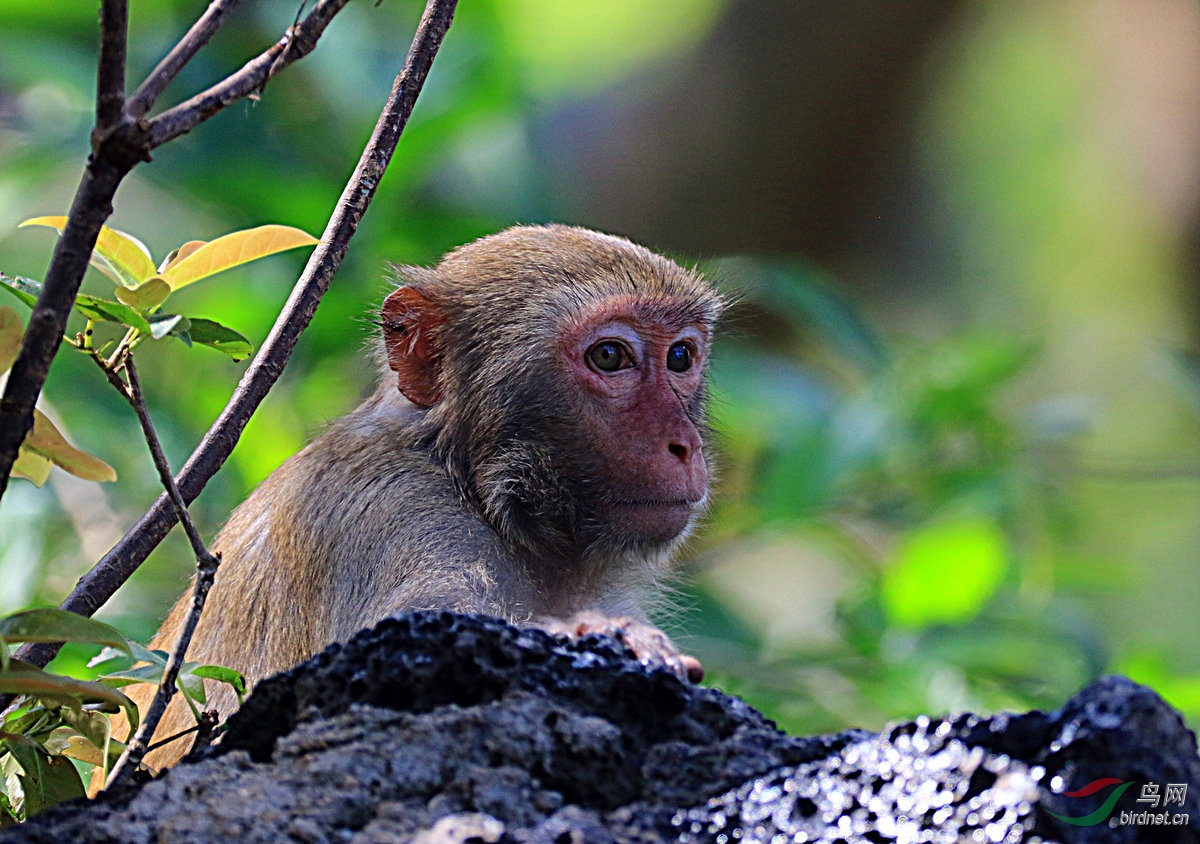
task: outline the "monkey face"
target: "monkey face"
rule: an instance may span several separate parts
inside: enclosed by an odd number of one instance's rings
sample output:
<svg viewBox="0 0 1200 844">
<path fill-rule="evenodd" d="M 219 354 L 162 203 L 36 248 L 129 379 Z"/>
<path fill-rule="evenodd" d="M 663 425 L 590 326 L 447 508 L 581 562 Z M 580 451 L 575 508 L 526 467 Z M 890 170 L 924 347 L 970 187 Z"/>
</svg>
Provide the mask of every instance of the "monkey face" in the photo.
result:
<svg viewBox="0 0 1200 844">
<path fill-rule="evenodd" d="M 605 300 L 579 313 L 561 334 L 559 350 L 577 410 L 576 416 L 602 495 L 590 503 L 592 518 L 604 523 L 606 530 L 638 543 L 669 543 L 686 530 L 707 501 L 709 475 L 705 457 L 704 376 L 709 346 L 708 329 L 703 323 L 681 321 L 674 303 L 619 296 Z"/>
</svg>

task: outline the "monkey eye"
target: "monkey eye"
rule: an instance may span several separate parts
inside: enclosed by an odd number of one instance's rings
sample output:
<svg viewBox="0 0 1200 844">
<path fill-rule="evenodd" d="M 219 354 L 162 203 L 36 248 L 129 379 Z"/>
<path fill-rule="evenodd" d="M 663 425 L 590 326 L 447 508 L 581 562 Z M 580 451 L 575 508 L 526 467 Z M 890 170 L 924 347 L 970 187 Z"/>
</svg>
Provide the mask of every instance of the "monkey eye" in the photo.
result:
<svg viewBox="0 0 1200 844">
<path fill-rule="evenodd" d="M 588 349 L 587 358 L 598 371 L 609 373 L 616 372 L 622 369 L 632 367 L 634 363 L 630 354 L 622 344 L 611 340 L 605 340 L 597 343 Z"/>
<path fill-rule="evenodd" d="M 667 355 L 667 365 L 668 369 L 674 372 L 684 372 L 691 368 L 692 364 L 692 353 L 690 348 L 684 343 L 676 343 L 669 348 Z"/>
</svg>

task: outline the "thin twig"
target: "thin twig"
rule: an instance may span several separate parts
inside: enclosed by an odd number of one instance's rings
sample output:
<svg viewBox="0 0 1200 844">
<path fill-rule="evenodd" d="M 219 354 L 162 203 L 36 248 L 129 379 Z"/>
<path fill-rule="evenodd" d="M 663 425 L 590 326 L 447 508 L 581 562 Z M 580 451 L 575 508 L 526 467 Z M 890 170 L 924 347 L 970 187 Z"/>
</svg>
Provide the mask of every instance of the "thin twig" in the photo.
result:
<svg viewBox="0 0 1200 844">
<path fill-rule="evenodd" d="M 163 58 L 128 101 L 127 111 L 134 120 L 142 118 L 153 105 L 157 98 L 182 69 L 211 38 L 230 13 L 240 4 L 241 0 L 213 0 L 203 14 L 168 54 Z"/>
<path fill-rule="evenodd" d="M 198 566 L 202 566 L 213 556 L 202 540 L 175 481 L 151 420 L 143 397 L 132 352 L 127 350 L 122 363 L 128 379 L 128 399 L 136 413 L 161 481 L 174 507 L 176 517 L 180 519 L 197 560 Z M 212 564 L 215 570 L 215 559 Z"/>
<path fill-rule="evenodd" d="M 192 606 L 165 666 L 158 690 L 136 733 L 128 743 L 124 752 L 110 773 L 108 785 L 118 782 L 136 770 L 175 690 L 176 681 L 219 565 L 219 558 L 212 554 L 202 541 L 175 482 L 145 404 L 132 353 L 126 351 L 122 364 L 128 379 L 127 399 L 135 410 L 161 480 L 175 508 L 176 516 L 181 520 L 197 559 L 197 574 L 194 585 Z"/>
<path fill-rule="evenodd" d="M 226 406 L 180 472 L 177 485 L 185 501 L 193 501 L 228 458 L 248 420 L 282 372 L 302 331 L 307 327 L 342 258 L 388 164 L 455 11 L 456 0 L 429 0 L 406 60 L 355 171 L 347 185 L 320 241 L 269 335 Z M 176 521 L 165 494 L 81 580 L 60 607 L 90 617 L 122 585 L 167 534 Z M 17 655 L 42 667 L 58 652 L 54 644 L 23 646 Z"/>
<path fill-rule="evenodd" d="M 122 119 L 125 103 L 125 79 L 127 44 L 128 16 L 127 0 L 103 0 L 101 7 L 101 42 L 97 80 L 96 123 L 95 132 L 102 134 L 112 131 Z"/>
<path fill-rule="evenodd" d="M 260 90 L 273 74 L 312 51 L 327 25 L 348 0 L 321 0 L 303 21 L 289 29 L 281 39 L 261 54 L 248 62 L 240 69 L 212 87 L 150 120 L 150 147 L 155 147 L 189 131 L 209 117 L 231 104 Z"/>
<path fill-rule="evenodd" d="M 217 557 L 210 554 L 198 563 L 194 584 L 191 608 L 167 661 L 159 687 L 149 709 L 145 714 L 135 734 L 127 743 L 125 750 L 110 772 L 105 788 L 128 779 L 138 767 L 148 750 L 149 743 L 176 689 L 176 684 L 184 659 L 214 580 L 219 561 Z"/>
</svg>

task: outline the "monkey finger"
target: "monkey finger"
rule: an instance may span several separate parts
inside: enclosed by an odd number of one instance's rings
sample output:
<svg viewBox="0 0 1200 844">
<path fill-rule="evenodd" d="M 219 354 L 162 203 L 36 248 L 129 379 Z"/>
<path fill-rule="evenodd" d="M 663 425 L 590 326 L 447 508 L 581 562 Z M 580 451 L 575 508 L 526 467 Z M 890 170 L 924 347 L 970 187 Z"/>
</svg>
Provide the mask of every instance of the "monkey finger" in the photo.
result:
<svg viewBox="0 0 1200 844">
<path fill-rule="evenodd" d="M 619 640 L 632 650 L 644 665 L 665 667 L 685 682 L 696 683 L 703 679 L 704 671 L 698 660 L 689 655 L 681 654 L 667 635 L 654 626 L 627 616 L 611 617 L 594 610 L 585 610 L 566 620 L 554 619 L 543 619 L 543 626 L 553 632 L 565 632 L 574 637 L 579 637 L 592 633 L 609 636 Z"/>
</svg>

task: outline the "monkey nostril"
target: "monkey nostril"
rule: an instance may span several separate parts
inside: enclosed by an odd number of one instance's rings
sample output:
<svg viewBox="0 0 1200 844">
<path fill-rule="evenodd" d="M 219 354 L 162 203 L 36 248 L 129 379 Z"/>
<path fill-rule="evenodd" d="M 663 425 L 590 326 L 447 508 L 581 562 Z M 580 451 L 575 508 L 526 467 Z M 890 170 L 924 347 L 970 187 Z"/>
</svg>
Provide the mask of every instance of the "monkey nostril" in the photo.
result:
<svg viewBox="0 0 1200 844">
<path fill-rule="evenodd" d="M 669 443 L 668 449 L 671 453 L 682 461 L 687 461 L 689 457 L 690 451 L 688 447 L 682 444 L 676 443 Z"/>
</svg>

